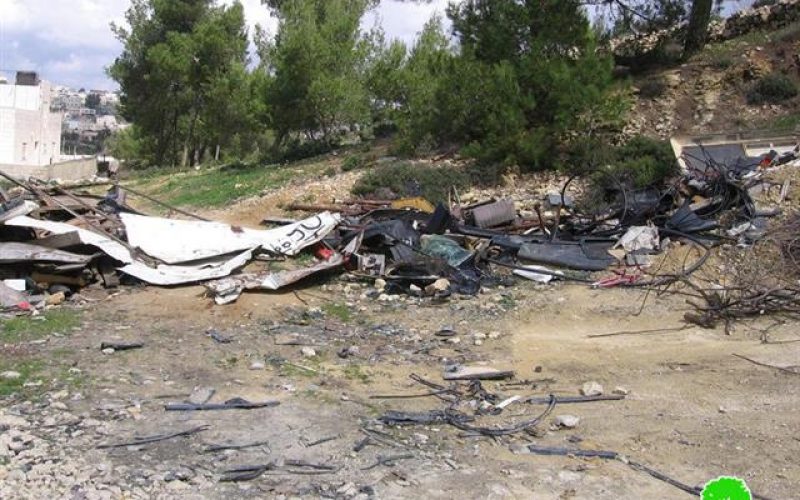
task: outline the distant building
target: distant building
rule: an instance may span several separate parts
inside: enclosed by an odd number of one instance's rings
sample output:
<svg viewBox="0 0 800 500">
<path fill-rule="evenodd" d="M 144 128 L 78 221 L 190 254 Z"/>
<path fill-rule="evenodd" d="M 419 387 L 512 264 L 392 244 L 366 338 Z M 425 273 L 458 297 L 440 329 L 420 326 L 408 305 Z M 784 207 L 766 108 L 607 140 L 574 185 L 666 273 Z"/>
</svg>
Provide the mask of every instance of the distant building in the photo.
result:
<svg viewBox="0 0 800 500">
<path fill-rule="evenodd" d="M 107 129 L 113 131 L 119 129 L 119 124 L 116 116 L 112 115 L 103 115 L 96 118 L 96 125 L 98 129 Z"/>
<path fill-rule="evenodd" d="M 58 162 L 60 158 L 61 130 L 62 113 L 51 112 L 51 97 L 50 84 L 39 79 L 37 73 L 27 72 L 18 72 L 14 84 L 0 82 L 0 165 L 41 166 Z"/>
<path fill-rule="evenodd" d="M 79 110 L 85 106 L 85 101 L 79 94 L 66 91 L 62 91 L 57 93 L 53 98 L 51 106 L 54 110 L 67 111 L 75 111 Z"/>
</svg>

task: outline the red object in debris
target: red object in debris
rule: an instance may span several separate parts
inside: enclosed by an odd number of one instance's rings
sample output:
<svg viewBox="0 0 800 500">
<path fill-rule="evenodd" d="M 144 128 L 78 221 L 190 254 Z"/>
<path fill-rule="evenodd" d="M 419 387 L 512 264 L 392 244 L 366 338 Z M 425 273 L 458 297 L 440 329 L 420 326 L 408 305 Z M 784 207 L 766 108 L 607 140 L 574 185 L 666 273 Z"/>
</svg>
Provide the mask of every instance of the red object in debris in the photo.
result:
<svg viewBox="0 0 800 500">
<path fill-rule="evenodd" d="M 604 278 L 592 284 L 593 286 L 603 288 L 609 288 L 621 285 L 632 285 L 643 276 L 640 274 L 628 274 L 624 272 L 615 272 L 616 275 Z"/>
<path fill-rule="evenodd" d="M 314 253 L 317 258 L 327 261 L 334 255 L 334 251 L 324 246 L 318 246 Z"/>
<path fill-rule="evenodd" d="M 16 305 L 17 308 L 27 311 L 32 309 L 32 307 L 30 303 L 26 301 L 24 301 L 17 304 Z"/>
</svg>

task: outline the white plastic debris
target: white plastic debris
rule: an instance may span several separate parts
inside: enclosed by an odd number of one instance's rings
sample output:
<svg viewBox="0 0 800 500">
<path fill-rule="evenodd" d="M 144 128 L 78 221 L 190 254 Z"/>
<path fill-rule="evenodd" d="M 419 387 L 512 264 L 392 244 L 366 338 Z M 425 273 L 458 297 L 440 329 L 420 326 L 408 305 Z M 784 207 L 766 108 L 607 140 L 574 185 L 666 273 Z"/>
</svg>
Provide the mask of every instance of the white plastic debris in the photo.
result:
<svg viewBox="0 0 800 500">
<path fill-rule="evenodd" d="M 514 275 L 527 279 L 541 283 L 548 283 L 557 277 L 554 275 L 564 276 L 563 272 L 559 271 L 555 271 L 543 266 L 529 265 L 525 266 L 525 270 L 519 269 L 513 271 Z"/>
<path fill-rule="evenodd" d="M 622 247 L 626 252 L 631 253 L 640 250 L 655 250 L 660 247 L 659 238 L 659 233 L 657 228 L 653 226 L 631 226 L 625 234 L 623 235 L 615 246 L 615 248 Z"/>
</svg>

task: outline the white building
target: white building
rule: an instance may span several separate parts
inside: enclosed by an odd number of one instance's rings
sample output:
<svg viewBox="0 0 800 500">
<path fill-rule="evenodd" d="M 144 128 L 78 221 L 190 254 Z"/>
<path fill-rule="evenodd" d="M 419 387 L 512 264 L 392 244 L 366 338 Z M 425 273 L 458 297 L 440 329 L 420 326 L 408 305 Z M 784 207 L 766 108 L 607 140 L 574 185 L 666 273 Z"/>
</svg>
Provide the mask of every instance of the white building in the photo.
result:
<svg viewBox="0 0 800 500">
<path fill-rule="evenodd" d="M 96 117 L 96 125 L 98 130 L 107 129 L 115 131 L 119 128 L 119 124 L 115 115 L 102 115 Z"/>
<path fill-rule="evenodd" d="M 18 72 L 14 83 L 0 81 L 0 166 L 39 167 L 56 163 L 60 160 L 61 130 L 62 114 L 51 111 L 51 91 L 49 82 L 39 80 L 38 74 L 26 72 Z"/>
</svg>

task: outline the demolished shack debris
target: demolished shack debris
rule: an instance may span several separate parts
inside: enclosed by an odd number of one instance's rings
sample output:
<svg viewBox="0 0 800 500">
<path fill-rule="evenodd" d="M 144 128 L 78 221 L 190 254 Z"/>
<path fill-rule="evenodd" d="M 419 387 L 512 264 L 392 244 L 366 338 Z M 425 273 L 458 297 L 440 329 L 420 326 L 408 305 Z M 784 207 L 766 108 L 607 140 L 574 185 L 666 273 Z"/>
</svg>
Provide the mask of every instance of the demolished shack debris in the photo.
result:
<svg viewBox="0 0 800 500">
<path fill-rule="evenodd" d="M 148 196 L 117 184 L 102 198 L 35 180 L 22 181 L 0 173 L 19 187 L 11 198 L 0 200 L 0 264 L 19 295 L 3 290 L 3 309 L 24 311 L 31 303 L 41 308 L 52 286 L 61 286 L 65 296 L 93 282 L 113 288 L 121 283 L 116 274 L 161 287 L 202 283 L 218 305 L 234 302 L 247 290 L 276 291 L 317 274 L 340 270 L 377 282 L 374 297 L 390 303 L 392 295 L 405 294 L 424 300 L 446 300 L 451 294 L 476 295 L 485 287 L 513 285 L 513 276 L 548 284 L 553 278 L 604 287 L 665 287 L 688 278 L 705 264 L 715 246 L 733 241 L 747 247 L 771 237 L 779 242 L 782 253 L 796 265 L 794 229 L 798 222 L 788 222 L 779 238 L 773 237 L 768 220 L 783 213 L 779 204 L 787 197 L 787 182 L 775 183 L 765 177 L 770 170 L 797 167 L 800 148 L 783 140 L 777 150 L 747 143 L 730 145 L 721 139 L 704 144 L 698 139 L 679 138 L 672 142 L 684 174 L 671 185 L 631 189 L 619 182 L 602 193 L 609 206 L 597 212 L 582 210 L 581 198 L 565 193 L 576 177 L 568 179 L 558 194 L 551 192 L 535 201 L 535 213 L 520 210 L 511 198 L 434 206 L 422 198 L 389 200 L 334 200 L 327 204 L 291 204 L 290 210 L 336 209 L 338 213 L 323 210 L 303 220 L 266 217 L 278 225 L 270 229 L 252 229 L 204 219 L 188 212 L 172 210 L 193 220 L 181 220 L 144 215 L 126 204 L 127 195 Z M 793 312 L 800 298 L 793 285 L 772 293 L 713 303 L 692 316 L 709 325 L 765 311 Z M 698 257 L 680 270 L 659 274 L 652 262 L 675 240 L 701 250 Z M 265 259 L 290 262 L 289 268 L 260 265 Z M 780 192 L 778 202 L 769 197 L 776 186 Z M 292 260 L 302 252 L 315 258 Z M 514 270 L 512 275 L 497 273 L 502 268 Z"/>
</svg>

